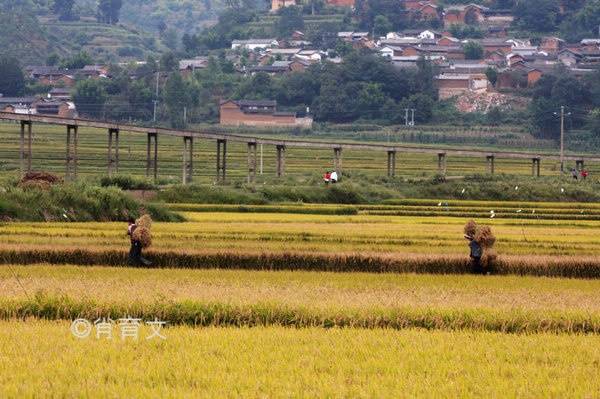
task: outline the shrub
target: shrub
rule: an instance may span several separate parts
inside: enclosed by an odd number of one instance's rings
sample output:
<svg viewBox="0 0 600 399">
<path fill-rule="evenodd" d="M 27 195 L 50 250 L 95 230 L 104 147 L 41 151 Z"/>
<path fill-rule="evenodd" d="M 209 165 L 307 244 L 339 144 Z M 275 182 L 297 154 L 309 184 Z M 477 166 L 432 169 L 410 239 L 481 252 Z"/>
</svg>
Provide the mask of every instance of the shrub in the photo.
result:
<svg viewBox="0 0 600 399">
<path fill-rule="evenodd" d="M 102 187 L 116 186 L 124 190 L 152 190 L 157 188 L 151 181 L 147 179 L 139 178 L 127 175 L 117 175 L 112 177 L 106 176 L 101 178 L 100 183 Z"/>
</svg>

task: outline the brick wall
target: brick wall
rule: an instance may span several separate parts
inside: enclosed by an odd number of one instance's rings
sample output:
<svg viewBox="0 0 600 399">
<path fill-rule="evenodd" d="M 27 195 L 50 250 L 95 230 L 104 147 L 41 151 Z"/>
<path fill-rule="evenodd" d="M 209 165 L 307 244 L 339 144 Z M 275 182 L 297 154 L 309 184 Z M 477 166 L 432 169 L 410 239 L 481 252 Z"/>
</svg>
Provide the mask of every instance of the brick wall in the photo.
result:
<svg viewBox="0 0 600 399">
<path fill-rule="evenodd" d="M 297 126 L 296 117 L 292 115 L 278 115 L 255 113 L 243 113 L 235 104 L 228 102 L 220 106 L 220 124 L 225 125 L 232 125 L 237 126 L 241 125 L 256 126 Z"/>
</svg>

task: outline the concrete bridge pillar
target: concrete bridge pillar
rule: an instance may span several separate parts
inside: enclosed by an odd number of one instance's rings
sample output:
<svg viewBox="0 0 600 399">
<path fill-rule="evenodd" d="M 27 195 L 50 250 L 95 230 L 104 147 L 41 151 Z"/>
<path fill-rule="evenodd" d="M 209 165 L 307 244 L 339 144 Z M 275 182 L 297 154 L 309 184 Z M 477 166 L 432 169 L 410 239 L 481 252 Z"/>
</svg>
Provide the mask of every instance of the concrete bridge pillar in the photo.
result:
<svg viewBox="0 0 600 399">
<path fill-rule="evenodd" d="M 438 153 L 438 174 L 445 176 L 447 172 L 447 168 L 446 153 L 444 152 L 440 152 L 442 153 Z"/>
<path fill-rule="evenodd" d="M 119 129 L 112 129 L 112 128 L 108 130 L 108 175 L 111 176 L 115 173 L 119 173 Z"/>
<path fill-rule="evenodd" d="M 535 177 L 540 177 L 540 170 L 541 158 L 537 157 L 533 158 L 532 159 L 532 176 Z"/>
<path fill-rule="evenodd" d="M 186 185 L 191 183 L 193 179 L 193 137 L 183 137 L 183 167 L 182 184 Z"/>
<path fill-rule="evenodd" d="M 254 183 L 256 179 L 257 159 L 257 144 L 254 142 L 247 142 L 248 160 L 248 173 L 247 180 L 248 184 Z"/>
<path fill-rule="evenodd" d="M 395 177 L 396 161 L 396 151 L 394 150 L 388 150 L 387 155 L 387 171 L 388 177 L 392 178 Z"/>
<path fill-rule="evenodd" d="M 495 156 L 493 155 L 489 155 L 486 157 L 487 163 L 487 170 L 489 174 L 494 175 L 495 171 Z"/>
<path fill-rule="evenodd" d="M 21 175 L 23 175 L 27 172 L 31 171 L 32 145 L 32 123 L 28 121 L 21 121 L 20 140 L 20 167 Z M 26 126 L 27 128 L 27 135 L 26 132 Z"/>
<path fill-rule="evenodd" d="M 155 183 L 157 181 L 158 173 L 158 137 L 157 133 L 147 133 L 147 149 L 146 172 L 146 177 L 152 177 Z"/>
<path fill-rule="evenodd" d="M 276 161 L 276 171 L 277 177 L 283 177 L 285 173 L 285 152 L 286 148 L 285 145 L 277 145 L 276 148 L 277 152 Z"/>
<path fill-rule="evenodd" d="M 578 160 L 576 160 L 576 170 L 578 171 L 582 171 L 584 168 L 584 160 L 582 159 Z"/>
<path fill-rule="evenodd" d="M 342 149 L 341 147 L 338 147 L 334 148 L 334 169 L 337 173 L 338 175 L 338 179 L 341 175 L 342 169 Z"/>
<path fill-rule="evenodd" d="M 217 166 L 216 164 L 217 171 L 217 181 L 223 183 L 226 179 L 226 167 L 227 145 L 227 140 L 223 139 L 217 139 Z"/>
<path fill-rule="evenodd" d="M 78 125 L 68 125 L 67 128 L 66 158 L 66 180 L 77 180 L 78 149 Z"/>
</svg>

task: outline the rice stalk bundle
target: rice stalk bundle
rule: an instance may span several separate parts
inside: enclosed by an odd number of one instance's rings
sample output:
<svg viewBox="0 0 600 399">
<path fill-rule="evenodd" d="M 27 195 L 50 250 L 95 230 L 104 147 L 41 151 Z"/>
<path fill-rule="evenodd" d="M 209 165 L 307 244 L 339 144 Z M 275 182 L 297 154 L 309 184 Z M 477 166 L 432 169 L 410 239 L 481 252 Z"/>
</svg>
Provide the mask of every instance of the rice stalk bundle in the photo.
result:
<svg viewBox="0 0 600 399">
<path fill-rule="evenodd" d="M 464 227 L 464 234 L 470 237 L 473 237 L 475 234 L 477 230 L 477 225 L 475 221 L 471 220 L 469 220 Z"/>
<path fill-rule="evenodd" d="M 138 241 L 142 244 L 142 248 L 147 248 L 151 246 L 152 242 L 151 232 L 150 229 L 142 226 L 138 226 L 134 231 L 132 235 L 132 237 L 134 241 Z"/>
<path fill-rule="evenodd" d="M 496 238 L 489 226 L 479 226 L 476 230 L 474 237 L 474 240 L 479 244 L 485 249 L 490 249 L 495 245 Z"/>
<path fill-rule="evenodd" d="M 151 229 L 152 225 L 152 219 L 150 215 L 146 214 L 143 215 L 139 217 L 136 221 L 136 225 L 139 227 L 143 227 L 149 230 Z"/>
<path fill-rule="evenodd" d="M 21 182 L 18 186 L 22 189 L 27 191 L 32 190 L 49 191 L 51 187 L 51 183 L 45 180 L 28 180 Z"/>
</svg>

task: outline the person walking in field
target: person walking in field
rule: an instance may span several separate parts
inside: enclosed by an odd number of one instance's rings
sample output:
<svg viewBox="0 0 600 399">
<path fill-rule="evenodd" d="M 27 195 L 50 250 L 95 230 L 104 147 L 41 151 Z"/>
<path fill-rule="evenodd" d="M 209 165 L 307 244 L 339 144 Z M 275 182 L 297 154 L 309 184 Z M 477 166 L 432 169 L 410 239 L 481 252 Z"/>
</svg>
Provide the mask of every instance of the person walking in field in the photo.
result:
<svg viewBox="0 0 600 399">
<path fill-rule="evenodd" d="M 463 236 L 469 241 L 470 255 L 472 267 L 472 272 L 475 274 L 483 274 L 483 270 L 481 262 L 481 258 L 483 254 L 483 252 L 480 244 L 475 240 L 473 236 L 469 235 Z"/>
<path fill-rule="evenodd" d="M 584 168 L 581 172 L 582 179 L 585 180 L 586 180 L 586 179 L 589 174 L 587 170 L 585 169 Z"/>
<path fill-rule="evenodd" d="M 146 259 L 142 258 L 142 243 L 138 240 L 134 239 L 134 233 L 138 226 L 134 218 L 129 218 L 127 234 L 130 236 L 131 244 L 129 255 L 129 264 L 136 266 L 148 266 L 152 263 Z"/>
<path fill-rule="evenodd" d="M 578 180 L 578 171 L 574 168 L 572 168 L 571 172 L 573 179 Z"/>
<path fill-rule="evenodd" d="M 331 172 L 327 171 L 326 172 L 323 177 L 324 182 L 327 184 L 329 184 L 331 181 Z"/>
<path fill-rule="evenodd" d="M 330 175 L 330 179 L 331 183 L 337 183 L 338 181 L 338 175 L 336 171 L 332 171 Z"/>
</svg>

